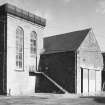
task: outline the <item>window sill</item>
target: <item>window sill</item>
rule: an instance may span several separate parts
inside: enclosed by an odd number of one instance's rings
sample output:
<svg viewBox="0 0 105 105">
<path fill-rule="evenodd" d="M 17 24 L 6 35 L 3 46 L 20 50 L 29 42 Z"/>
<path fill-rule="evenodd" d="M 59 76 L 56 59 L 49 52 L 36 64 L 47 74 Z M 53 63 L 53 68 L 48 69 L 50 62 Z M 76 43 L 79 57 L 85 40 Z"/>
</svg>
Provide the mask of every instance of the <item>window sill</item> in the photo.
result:
<svg viewBox="0 0 105 105">
<path fill-rule="evenodd" d="M 15 69 L 16 72 L 24 72 L 24 70 L 22 69 Z"/>
<path fill-rule="evenodd" d="M 36 54 L 31 54 L 30 57 L 35 58 L 36 58 Z"/>
</svg>

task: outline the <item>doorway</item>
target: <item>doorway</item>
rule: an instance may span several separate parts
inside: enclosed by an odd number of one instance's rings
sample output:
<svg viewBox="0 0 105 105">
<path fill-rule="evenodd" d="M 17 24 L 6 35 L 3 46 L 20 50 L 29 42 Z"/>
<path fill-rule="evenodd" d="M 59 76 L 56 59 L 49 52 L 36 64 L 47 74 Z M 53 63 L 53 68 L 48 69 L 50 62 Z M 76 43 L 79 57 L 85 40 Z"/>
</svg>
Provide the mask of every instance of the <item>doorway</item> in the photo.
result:
<svg viewBox="0 0 105 105">
<path fill-rule="evenodd" d="M 81 93 L 86 94 L 90 93 L 88 94 L 94 94 L 96 92 L 101 91 L 101 71 L 99 70 L 95 70 L 83 68 L 81 70 Z"/>
</svg>

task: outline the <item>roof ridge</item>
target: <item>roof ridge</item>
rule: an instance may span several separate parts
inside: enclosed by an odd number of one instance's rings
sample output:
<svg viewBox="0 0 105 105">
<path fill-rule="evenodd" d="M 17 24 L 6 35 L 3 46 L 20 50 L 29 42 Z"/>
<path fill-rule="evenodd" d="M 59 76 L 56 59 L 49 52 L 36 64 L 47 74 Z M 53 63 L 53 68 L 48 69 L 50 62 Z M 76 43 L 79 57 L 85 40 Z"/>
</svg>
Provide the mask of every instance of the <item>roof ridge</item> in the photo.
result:
<svg viewBox="0 0 105 105">
<path fill-rule="evenodd" d="M 85 29 L 77 30 L 75 31 L 67 32 L 60 34 L 52 35 L 52 36 L 44 37 L 47 38 L 54 37 L 55 36 L 56 38 L 56 36 L 68 34 L 78 32 L 89 30 L 87 31 L 89 31 L 93 28 L 87 28 Z"/>
</svg>

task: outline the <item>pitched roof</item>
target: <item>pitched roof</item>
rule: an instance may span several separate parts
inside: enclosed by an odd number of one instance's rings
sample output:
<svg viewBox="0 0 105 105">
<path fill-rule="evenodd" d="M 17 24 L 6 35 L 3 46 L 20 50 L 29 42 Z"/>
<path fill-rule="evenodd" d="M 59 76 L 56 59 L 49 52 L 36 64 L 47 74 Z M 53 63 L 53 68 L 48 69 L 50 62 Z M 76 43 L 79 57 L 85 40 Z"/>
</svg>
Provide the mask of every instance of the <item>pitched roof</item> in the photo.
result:
<svg viewBox="0 0 105 105">
<path fill-rule="evenodd" d="M 44 47 L 45 51 L 44 54 L 53 53 L 59 52 L 70 51 L 76 51 L 80 45 L 87 35 L 90 30 L 91 29 L 87 29 L 78 31 L 67 33 L 62 34 L 49 37 L 44 38 Z"/>
</svg>

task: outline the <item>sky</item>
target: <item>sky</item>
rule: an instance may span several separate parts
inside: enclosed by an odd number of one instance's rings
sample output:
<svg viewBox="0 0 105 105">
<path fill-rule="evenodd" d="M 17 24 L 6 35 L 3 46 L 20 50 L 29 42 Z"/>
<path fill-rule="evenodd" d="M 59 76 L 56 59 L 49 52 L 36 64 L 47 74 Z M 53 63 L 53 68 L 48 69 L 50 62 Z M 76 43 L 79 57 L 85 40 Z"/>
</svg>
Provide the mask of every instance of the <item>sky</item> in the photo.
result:
<svg viewBox="0 0 105 105">
<path fill-rule="evenodd" d="M 10 3 L 19 7 L 20 8 L 24 9 L 30 12 L 40 16 L 46 18 L 47 22 L 46 29 L 45 27 L 44 37 L 51 36 L 63 33 L 71 32 L 73 31 L 80 30 L 88 28 L 92 28 L 93 31 L 95 35 L 100 47 L 102 51 L 105 51 L 105 0 L 0 0 L 0 4 L 2 4 L 6 2 Z"/>
</svg>

